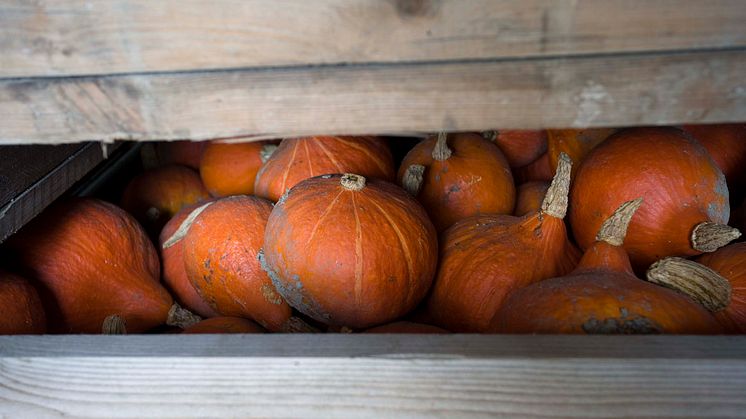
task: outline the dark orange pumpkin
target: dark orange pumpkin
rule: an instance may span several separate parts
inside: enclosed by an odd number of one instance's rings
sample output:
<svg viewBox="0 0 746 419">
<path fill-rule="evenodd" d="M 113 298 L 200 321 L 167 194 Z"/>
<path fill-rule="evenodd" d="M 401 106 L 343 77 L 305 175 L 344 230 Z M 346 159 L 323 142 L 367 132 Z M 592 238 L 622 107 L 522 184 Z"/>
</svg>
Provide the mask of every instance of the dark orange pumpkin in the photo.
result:
<svg viewBox="0 0 746 419">
<path fill-rule="evenodd" d="M 531 181 L 520 185 L 517 190 L 517 196 L 515 208 L 512 215 L 521 216 L 531 213 L 535 213 L 540 208 L 550 184 L 549 182 L 541 181 Z"/>
<path fill-rule="evenodd" d="M 511 168 L 523 167 L 535 161 L 547 151 L 547 135 L 545 130 L 495 130 L 482 133 L 485 138 L 492 140 L 500 149 L 506 158 Z"/>
<path fill-rule="evenodd" d="M 550 181 L 554 174 L 553 166 L 550 165 L 549 153 L 545 153 L 533 162 L 525 166 L 514 169 L 514 175 L 516 182 L 520 184 L 533 181 Z"/>
<path fill-rule="evenodd" d="M 454 332 L 490 332 L 495 330 L 496 315 L 507 295 L 514 290 L 543 279 L 565 274 L 574 268 L 580 256 L 579 252 L 569 241 L 563 220 L 567 206 L 571 162 L 567 159 L 562 159 L 557 174 L 547 193 L 540 210 L 522 217 L 499 215 L 480 215 L 463 220 L 450 228 L 442 235 L 440 264 L 428 303 L 429 311 L 436 324 Z"/>
<path fill-rule="evenodd" d="M 621 131 L 613 135 L 590 152 L 579 169 L 572 189 L 569 215 L 575 238 L 583 250 L 590 247 L 600 226 L 622 202 L 642 196 L 646 203 L 632 221 L 624 246 L 636 270 L 643 270 L 656 260 L 672 255 L 689 256 L 716 250 L 741 234 L 737 230 L 724 225 L 729 219 L 729 193 L 723 174 L 702 146 L 678 129 L 668 128 L 637 128 Z"/>
<path fill-rule="evenodd" d="M 400 167 L 399 176 L 400 184 L 420 201 L 427 211 L 437 230 L 441 231 L 460 220 L 473 215 L 482 214 L 511 214 L 515 204 L 515 187 L 508 163 L 498 147 L 476 134 L 459 134 L 447 135 L 443 133 L 419 143 L 406 155 Z M 412 170 L 419 169 L 420 174 L 414 177 Z"/>
<path fill-rule="evenodd" d="M 436 233 L 423 208 L 403 190 L 390 183 L 351 174 L 316 177 L 297 184 L 274 208 L 269 218 L 264 238 L 263 266 L 269 273 L 278 290 L 292 306 L 304 314 L 322 323 L 359 329 L 392 321 L 411 311 L 424 296 L 431 284 L 437 261 L 437 240 Z"/>
<path fill-rule="evenodd" d="M 173 217 L 178 211 L 187 206 L 209 199 L 210 195 L 203 185 L 198 173 L 188 167 L 174 165 L 150 169 L 132 179 L 126 187 L 121 200 L 121 206 L 143 224 L 147 231 L 153 236 L 157 236 L 167 221 Z"/>
<path fill-rule="evenodd" d="M 666 333 L 707 334 L 722 333 L 722 328 L 708 311 L 691 299 L 674 291 L 641 280 L 635 277 L 627 255 L 622 245 L 629 221 L 642 200 L 626 202 L 603 224 L 594 243 L 584 254 L 577 268 L 568 275 L 539 282 L 516 291 L 509 296 L 497 316 L 498 331 L 503 333 L 588 334 L 649 334 Z"/>
<path fill-rule="evenodd" d="M 410 321 L 399 321 L 371 328 L 364 331 L 364 333 L 383 334 L 442 334 L 451 333 L 446 330 L 435 326 L 425 324 L 409 322 Z"/>
<path fill-rule="evenodd" d="M 0 335 L 31 334 L 41 334 L 46 332 L 46 316 L 38 293 L 29 281 L 17 275 L 0 270 L 0 306 L 2 310 L 0 317 Z"/>
<path fill-rule="evenodd" d="M 575 164 L 579 166 L 589 152 L 618 130 L 615 128 L 590 128 L 588 129 L 553 129 L 547 130 L 548 146 L 548 155 L 550 167 L 556 167 L 560 153 L 564 153 L 568 155 Z"/>
<path fill-rule="evenodd" d="M 184 329 L 182 334 L 226 334 L 249 333 L 265 333 L 264 329 L 252 321 L 247 319 L 236 317 L 214 317 L 202 321 Z"/>
<path fill-rule="evenodd" d="M 718 311 L 714 314 L 727 329 L 746 334 L 746 243 L 735 243 L 726 246 L 712 253 L 703 255 L 695 259 L 695 261 L 715 271 L 727 280 L 730 284 L 732 291 L 730 302 L 724 309 Z"/>
<path fill-rule="evenodd" d="M 160 165 L 184 165 L 196 170 L 199 169 L 201 159 L 204 149 L 210 142 L 208 141 L 171 141 L 169 142 L 161 142 L 157 143 L 155 149 L 157 160 Z"/>
<path fill-rule="evenodd" d="M 730 186 L 743 188 L 746 184 L 746 124 L 735 124 L 691 125 L 686 125 L 682 128 L 703 145 L 723 172 Z"/>
<path fill-rule="evenodd" d="M 170 295 L 159 283 L 159 263 L 156 251 L 139 224 L 123 210 L 109 203 L 89 198 L 76 198 L 54 204 L 10 240 L 10 245 L 29 275 L 40 283 L 40 293 L 44 303 L 50 330 L 54 332 L 73 333 L 100 333 L 104 319 L 111 314 L 121 315 L 131 333 L 138 333 L 165 323 L 176 324 L 175 316 L 182 315 L 181 310 L 177 310 Z"/>
<path fill-rule="evenodd" d="M 292 314 L 290 307 L 276 291 L 270 279 L 260 266 L 257 255 L 262 245 L 265 228 L 272 206 L 269 201 L 255 197 L 239 195 L 220 199 L 200 208 L 183 239 L 184 262 L 187 276 L 198 292 L 214 310 L 224 316 L 251 318 L 270 331 L 284 331 Z"/>
<path fill-rule="evenodd" d="M 261 141 L 259 142 L 233 143 L 223 143 L 213 142 L 205 147 L 200 166 L 200 175 L 205 186 L 212 196 L 217 197 L 242 194 L 250 195 L 254 193 L 254 185 L 257 173 L 263 164 L 271 155 L 277 147 L 273 142 Z"/>
<path fill-rule="evenodd" d="M 288 190 L 301 181 L 316 176 L 327 174 L 353 172 L 367 177 L 393 181 L 395 177 L 395 169 L 391 152 L 383 139 L 368 136 L 356 137 L 328 136 L 316 136 L 302 138 L 284 139 L 257 175 L 254 190 L 257 196 L 276 201 Z"/>
</svg>

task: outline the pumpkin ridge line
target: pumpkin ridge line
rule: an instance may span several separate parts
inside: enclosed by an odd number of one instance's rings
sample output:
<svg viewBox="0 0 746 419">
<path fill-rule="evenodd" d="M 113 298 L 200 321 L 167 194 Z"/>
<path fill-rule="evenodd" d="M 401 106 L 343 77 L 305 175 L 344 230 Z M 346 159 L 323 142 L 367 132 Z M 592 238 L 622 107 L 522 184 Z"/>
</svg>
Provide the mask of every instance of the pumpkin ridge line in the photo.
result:
<svg viewBox="0 0 746 419">
<path fill-rule="evenodd" d="M 289 171 L 296 156 L 298 143 L 299 140 L 295 140 L 295 142 L 292 155 L 287 164 L 284 175 L 283 175 L 281 187 L 281 194 L 285 194 L 287 180 L 289 173 Z"/>
<path fill-rule="evenodd" d="M 341 189 L 340 191 L 331 202 L 329 205 L 319 217 L 317 221 L 314 225 L 308 238 L 306 242 L 306 246 L 308 246 L 314 237 L 320 224 L 324 221 L 327 216 L 340 197 L 345 191 L 345 189 Z"/>
<path fill-rule="evenodd" d="M 303 143 L 307 158 L 308 165 L 309 169 L 309 177 L 314 177 L 314 173 L 312 165 L 312 161 L 309 150 L 307 140 L 304 140 Z"/>
<path fill-rule="evenodd" d="M 355 283 L 354 287 L 355 297 L 355 305 L 361 306 L 362 292 L 362 230 L 361 226 L 355 198 L 356 193 L 351 193 L 351 198 L 356 225 L 355 240 Z"/>
<path fill-rule="evenodd" d="M 334 157 L 332 153 L 330 153 L 323 143 L 319 140 L 316 140 L 316 142 L 319 147 L 322 151 L 337 169 L 338 173 L 344 173 L 339 163 Z"/>
<path fill-rule="evenodd" d="M 352 148 L 361 152 L 373 160 L 378 167 L 382 173 L 386 173 L 386 167 L 385 163 L 376 156 L 372 154 L 366 149 L 358 145 L 353 142 L 349 142 L 339 137 L 333 137 L 338 141 Z"/>
</svg>

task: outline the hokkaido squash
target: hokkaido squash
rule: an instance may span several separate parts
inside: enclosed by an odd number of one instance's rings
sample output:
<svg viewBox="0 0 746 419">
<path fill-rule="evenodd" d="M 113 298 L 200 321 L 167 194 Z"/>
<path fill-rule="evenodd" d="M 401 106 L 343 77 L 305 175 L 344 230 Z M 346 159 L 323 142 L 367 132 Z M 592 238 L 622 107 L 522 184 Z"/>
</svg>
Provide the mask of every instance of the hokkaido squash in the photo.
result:
<svg viewBox="0 0 746 419">
<path fill-rule="evenodd" d="M 210 195 L 203 185 L 198 173 L 187 167 L 183 166 L 171 165 L 148 170 L 132 179 L 126 187 L 121 200 L 121 206 L 138 220 L 152 236 L 156 237 L 168 220 L 184 207 L 209 199 Z"/>
<path fill-rule="evenodd" d="M 531 181 L 520 185 L 517 190 L 517 196 L 515 208 L 512 215 L 521 216 L 535 212 L 540 209 L 543 200 L 550 185 L 550 182 L 540 181 Z"/>
<path fill-rule="evenodd" d="M 74 198 L 52 205 L 10 240 L 10 247 L 30 278 L 38 281 L 50 331 L 61 333 L 100 333 L 104 319 L 111 314 L 121 315 L 131 332 L 138 333 L 163 324 L 182 325 L 194 320 L 195 316 L 174 304 L 172 298 L 159 282 L 159 263 L 156 251 L 139 224 L 128 213 L 113 205 L 93 198 Z"/>
<path fill-rule="evenodd" d="M 0 335 L 31 334 L 41 334 L 46 332 L 46 316 L 39 295 L 34 287 L 29 281 L 22 277 L 8 272 L 0 271 L 0 307 L 2 307 L 2 315 L 0 315 Z"/>
<path fill-rule="evenodd" d="M 250 195 L 254 193 L 254 185 L 257 174 L 262 165 L 271 155 L 277 147 L 273 142 L 261 141 L 263 142 L 229 143 L 213 142 L 205 147 L 199 169 L 201 178 L 205 186 L 212 196 L 217 197 L 242 194 Z"/>
<path fill-rule="evenodd" d="M 352 174 L 320 176 L 301 182 L 277 203 L 269 218 L 264 238 L 263 264 L 281 295 L 298 311 L 324 324 L 360 329 L 392 321 L 412 310 L 425 295 L 432 281 L 437 261 L 437 239 L 435 230 L 422 207 L 407 193 L 393 184 Z"/>
<path fill-rule="evenodd" d="M 484 137 L 494 142 L 500 149 L 506 158 L 511 168 L 523 167 L 535 161 L 547 151 L 547 134 L 545 130 L 495 130 L 482 133 Z"/>
<path fill-rule="evenodd" d="M 535 161 L 525 166 L 514 169 L 514 178 L 518 184 L 534 181 L 550 181 L 554 174 L 553 166 L 550 165 L 549 153 L 544 153 Z"/>
<path fill-rule="evenodd" d="M 187 166 L 193 169 L 198 170 L 200 166 L 200 162 L 205 148 L 211 142 L 207 141 L 172 141 L 168 142 L 160 142 L 155 144 L 155 150 L 159 165 L 182 165 Z"/>
<path fill-rule="evenodd" d="M 661 333 L 708 334 L 721 333 L 722 329 L 713 316 L 703 307 L 690 298 L 668 289 L 641 280 L 635 277 L 627 254 L 622 246 L 629 220 L 643 201 L 640 199 L 624 203 L 600 228 L 595 242 L 585 253 L 576 269 L 568 275 L 539 282 L 516 291 L 508 297 L 498 315 L 498 331 L 505 333 L 586 334 L 656 334 Z"/>
<path fill-rule="evenodd" d="M 515 187 L 508 163 L 498 147 L 476 134 L 458 134 L 448 135 L 442 133 L 418 144 L 405 156 L 400 167 L 399 176 L 400 184 L 420 201 L 427 211 L 437 230 L 441 231 L 463 218 L 478 214 L 511 214 L 515 204 Z"/>
<path fill-rule="evenodd" d="M 184 329 L 182 334 L 225 334 L 248 333 L 265 333 L 264 329 L 252 321 L 247 319 L 236 317 L 213 317 L 202 321 Z"/>
<path fill-rule="evenodd" d="M 371 328 L 364 331 L 364 333 L 381 334 L 442 334 L 451 333 L 446 330 L 438 327 L 426 324 L 416 323 L 405 321 L 399 321 Z"/>
<path fill-rule="evenodd" d="M 622 202 L 642 196 L 646 203 L 632 220 L 624 245 L 635 269 L 644 271 L 652 262 L 667 256 L 690 256 L 713 251 L 741 235 L 739 231 L 726 225 L 729 217 L 729 193 L 723 174 L 702 146 L 678 129 L 668 128 L 636 128 L 617 132 L 590 152 L 579 169 L 572 189 L 569 216 L 574 235 L 581 248 L 586 249 L 593 244 L 595 235 L 603 222 Z"/>
<path fill-rule="evenodd" d="M 682 128 L 694 137 L 708 152 L 723 172 L 730 187 L 746 188 L 746 124 L 736 124 L 690 125 L 686 125 Z"/>
<path fill-rule="evenodd" d="M 590 128 L 588 129 L 553 129 L 547 130 L 548 154 L 550 167 L 556 167 L 560 153 L 564 153 L 568 155 L 575 164 L 579 166 L 589 152 L 618 130 L 615 128 Z"/>
<path fill-rule="evenodd" d="M 255 195 L 275 201 L 288 190 L 301 181 L 316 176 L 327 174 L 353 172 L 368 177 L 391 181 L 395 179 L 395 169 L 391 152 L 383 139 L 368 136 L 354 137 L 332 136 L 316 136 L 302 138 L 284 139 L 257 174 L 254 189 Z"/>
<path fill-rule="evenodd" d="M 441 256 L 438 271 L 428 302 L 428 309 L 436 324 L 454 332 L 491 332 L 495 330 L 496 315 L 507 295 L 514 290 L 544 279 L 565 274 L 574 268 L 580 256 L 579 252 L 569 241 L 563 220 L 566 211 L 571 167 L 571 162 L 564 156 L 560 161 L 556 175 L 539 210 L 521 217 L 502 215 L 480 215 L 463 220 L 444 232 L 441 243 Z"/>
</svg>

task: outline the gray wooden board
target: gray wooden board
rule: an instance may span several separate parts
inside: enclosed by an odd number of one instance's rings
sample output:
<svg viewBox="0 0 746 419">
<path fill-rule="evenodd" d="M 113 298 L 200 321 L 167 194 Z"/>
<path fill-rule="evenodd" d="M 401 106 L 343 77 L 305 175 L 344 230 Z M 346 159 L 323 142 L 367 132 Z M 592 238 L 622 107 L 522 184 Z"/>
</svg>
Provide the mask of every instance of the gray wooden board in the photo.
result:
<svg viewBox="0 0 746 419">
<path fill-rule="evenodd" d="M 238 137 L 266 138 L 310 134 L 363 134 L 393 132 L 448 131 L 515 128 L 611 126 L 739 121 L 746 120 L 746 50 L 505 60 L 483 62 L 292 68 L 203 72 L 176 74 L 6 80 L 0 82 L 0 115 L 5 116 L 0 128 L 0 143 L 46 143 L 120 139 L 143 140 L 204 139 Z"/>
</svg>

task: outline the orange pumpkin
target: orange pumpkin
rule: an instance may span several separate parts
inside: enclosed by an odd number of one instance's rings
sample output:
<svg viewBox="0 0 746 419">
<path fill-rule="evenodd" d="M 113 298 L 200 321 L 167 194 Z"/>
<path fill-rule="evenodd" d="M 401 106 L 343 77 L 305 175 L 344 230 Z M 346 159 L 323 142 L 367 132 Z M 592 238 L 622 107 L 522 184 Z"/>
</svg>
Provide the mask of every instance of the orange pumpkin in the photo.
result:
<svg viewBox="0 0 746 419">
<path fill-rule="evenodd" d="M 589 153 L 578 171 L 572 190 L 569 216 L 574 235 L 581 248 L 586 249 L 593 244 L 596 233 L 605 219 L 625 200 L 644 197 L 646 204 L 633 219 L 624 245 L 636 269 L 645 269 L 654 261 L 670 255 L 689 256 L 716 250 L 741 234 L 737 230 L 725 225 L 729 217 L 729 193 L 723 175 L 702 146 L 679 130 L 671 128 L 637 128 L 621 131 L 613 135 Z"/>
<path fill-rule="evenodd" d="M 214 317 L 202 321 L 184 329 L 182 334 L 225 334 L 248 333 L 265 333 L 264 329 L 252 321 L 247 319 L 236 317 Z"/>
<path fill-rule="evenodd" d="M 419 143 L 405 156 L 400 167 L 399 176 L 400 184 L 420 201 L 427 211 L 437 230 L 441 231 L 460 220 L 473 215 L 489 213 L 496 214 L 511 214 L 515 204 L 515 188 L 511 171 L 505 158 L 497 146 L 476 134 L 459 134 L 447 135 L 443 133 Z M 414 170 L 419 170 L 416 176 L 412 175 Z"/>
<path fill-rule="evenodd" d="M 432 281 L 437 261 L 437 240 L 436 233 L 423 208 L 403 190 L 390 183 L 351 174 L 316 177 L 297 184 L 275 207 L 269 218 L 264 238 L 263 266 L 269 273 L 278 290 L 295 309 L 322 323 L 359 329 L 389 322 L 412 310 L 425 295 Z"/>
<path fill-rule="evenodd" d="M 736 124 L 690 125 L 686 125 L 682 128 L 694 137 L 708 152 L 723 172 L 730 187 L 738 186 L 744 188 L 746 181 L 746 124 Z"/>
<path fill-rule="evenodd" d="M 514 175 L 516 182 L 520 184 L 533 181 L 550 181 L 554 174 L 553 166 L 550 165 L 549 153 L 545 153 L 533 162 L 525 166 L 514 169 Z"/>
<path fill-rule="evenodd" d="M 257 175 L 254 188 L 255 195 L 276 201 L 288 190 L 301 181 L 319 175 L 352 172 L 368 177 L 391 181 L 395 178 L 395 170 L 392 155 L 384 140 L 376 137 L 316 136 L 283 140 Z"/>
<path fill-rule="evenodd" d="M 576 165 L 580 164 L 588 153 L 599 144 L 618 130 L 614 128 L 590 128 L 588 129 L 553 129 L 547 130 L 548 146 L 548 155 L 550 167 L 556 167 L 561 152 L 567 154 Z"/>
<path fill-rule="evenodd" d="M 147 231 L 156 237 L 167 221 L 173 217 L 178 211 L 185 207 L 210 198 L 208 191 L 204 187 L 198 174 L 193 170 L 184 166 L 171 165 L 148 170 L 132 179 L 126 187 L 121 200 L 121 206 L 143 224 Z"/>
<path fill-rule="evenodd" d="M 727 329 L 746 334 L 746 243 L 735 243 L 726 246 L 712 253 L 703 255 L 694 260 L 699 263 L 712 269 L 726 279 L 730 284 L 732 291 L 730 302 L 724 309 L 718 311 L 714 314 Z"/>
<path fill-rule="evenodd" d="M 211 142 L 205 141 L 171 141 L 169 142 L 162 142 L 156 143 L 155 149 L 157 160 L 160 165 L 184 165 L 196 170 L 200 169 L 200 163 L 204 148 Z"/>
<path fill-rule="evenodd" d="M 500 149 L 506 158 L 511 168 L 523 167 L 535 161 L 547 151 L 547 134 L 545 130 L 496 130 L 494 131 L 489 131 L 483 134 L 486 138 L 492 140 Z"/>
<path fill-rule="evenodd" d="M 642 200 L 626 202 L 603 224 L 594 243 L 585 253 L 576 269 L 568 275 L 539 282 L 516 291 L 509 296 L 497 316 L 498 324 L 497 330 L 504 333 L 587 334 L 653 334 L 664 333 L 709 334 L 722 332 L 722 328 L 708 311 L 691 299 L 674 291 L 641 280 L 635 277 L 627 255 L 622 245 L 629 221 Z"/>
<path fill-rule="evenodd" d="M 197 292 L 186 273 L 183 254 L 183 240 L 166 246 L 167 241 L 172 238 L 190 213 L 202 204 L 195 204 L 184 208 L 180 211 L 166 223 L 159 237 L 159 247 L 162 264 L 162 278 L 165 285 L 179 304 L 203 317 L 215 317 L 219 315 Z"/>
<path fill-rule="evenodd" d="M 541 208 L 542 202 L 550 185 L 550 182 L 540 181 L 531 181 L 518 186 L 516 203 L 513 215 L 518 216 L 522 216 L 530 213 L 534 213 Z"/>
<path fill-rule="evenodd" d="M 435 326 L 424 324 L 405 321 L 399 321 L 368 329 L 363 333 L 384 334 L 442 334 L 451 333 L 446 330 Z"/>
<path fill-rule="evenodd" d="M 261 142 L 231 143 L 223 143 L 213 142 L 205 147 L 200 166 L 200 175 L 205 186 L 212 196 L 217 197 L 242 194 L 250 195 L 254 193 L 254 185 L 257 174 L 262 165 L 271 155 L 277 147 L 271 142 L 263 141 Z"/>
<path fill-rule="evenodd" d="M 0 335 L 31 334 L 41 334 L 46 332 L 46 316 L 38 293 L 28 280 L 17 275 L 6 272 L 0 270 L 0 307 L 2 307 L 2 314 L 0 318 Z"/>
<path fill-rule="evenodd" d="M 52 205 L 10 240 L 11 247 L 29 275 L 41 284 L 40 290 L 51 331 L 67 333 L 100 333 L 104 319 L 111 314 L 121 315 L 131 332 L 137 333 L 165 323 L 182 324 L 175 318 L 185 313 L 175 307 L 172 298 L 159 282 L 159 263 L 156 251 L 140 226 L 129 214 L 114 205 L 92 198 L 75 198 Z"/>
<path fill-rule="evenodd" d="M 265 227 L 272 207 L 271 202 L 255 197 L 239 195 L 219 199 L 200 208 L 183 239 L 184 264 L 188 278 L 199 293 L 215 311 L 225 316 L 250 318 L 272 331 L 283 331 L 291 317 L 291 309 L 275 289 L 266 273 L 260 267 L 257 256 L 263 240 Z"/>
<path fill-rule="evenodd" d="M 501 215 L 483 215 L 471 217 L 454 225 L 442 235 L 440 264 L 428 303 L 428 308 L 436 324 L 454 332 L 492 332 L 496 326 L 495 316 L 507 295 L 514 290 L 543 279 L 565 274 L 573 269 L 579 258 L 579 252 L 569 241 L 563 220 L 567 205 L 571 163 L 568 159 L 562 159 L 554 179 L 539 210 L 521 217 Z"/>
</svg>

